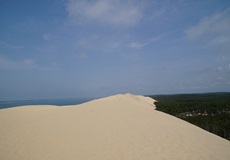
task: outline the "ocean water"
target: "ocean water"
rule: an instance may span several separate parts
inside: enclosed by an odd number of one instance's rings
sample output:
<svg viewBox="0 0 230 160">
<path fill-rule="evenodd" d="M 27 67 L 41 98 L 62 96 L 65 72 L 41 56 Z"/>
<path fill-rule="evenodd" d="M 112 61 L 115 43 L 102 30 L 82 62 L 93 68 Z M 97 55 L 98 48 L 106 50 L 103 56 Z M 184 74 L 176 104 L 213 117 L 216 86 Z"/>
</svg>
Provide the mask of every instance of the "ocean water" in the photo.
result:
<svg viewBox="0 0 230 160">
<path fill-rule="evenodd" d="M 0 101 L 0 109 L 15 107 L 19 106 L 34 105 L 53 105 L 60 106 L 75 105 L 80 104 L 93 100 L 93 98 L 67 98 L 63 99 L 47 99 L 31 100 L 22 100 L 6 101 Z"/>
</svg>

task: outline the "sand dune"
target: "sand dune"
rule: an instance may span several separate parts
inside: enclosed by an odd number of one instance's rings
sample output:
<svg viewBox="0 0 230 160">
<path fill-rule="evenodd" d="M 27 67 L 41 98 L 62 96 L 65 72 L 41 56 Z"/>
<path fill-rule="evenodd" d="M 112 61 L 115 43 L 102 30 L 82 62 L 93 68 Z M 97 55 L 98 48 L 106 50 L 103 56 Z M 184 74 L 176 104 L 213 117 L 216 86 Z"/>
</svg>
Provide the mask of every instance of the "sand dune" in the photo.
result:
<svg viewBox="0 0 230 160">
<path fill-rule="evenodd" d="M 50 106 L 28 106 L 5 109 L 0 110 L 0 159 L 3 160 L 102 160 L 162 160 L 224 160 L 230 159 L 230 142 L 217 136 L 207 132 L 195 126 L 174 117 L 155 110 L 154 100 L 150 98 L 141 96 L 136 96 L 129 94 L 117 95 L 88 102 L 80 105 L 64 107 Z"/>
</svg>

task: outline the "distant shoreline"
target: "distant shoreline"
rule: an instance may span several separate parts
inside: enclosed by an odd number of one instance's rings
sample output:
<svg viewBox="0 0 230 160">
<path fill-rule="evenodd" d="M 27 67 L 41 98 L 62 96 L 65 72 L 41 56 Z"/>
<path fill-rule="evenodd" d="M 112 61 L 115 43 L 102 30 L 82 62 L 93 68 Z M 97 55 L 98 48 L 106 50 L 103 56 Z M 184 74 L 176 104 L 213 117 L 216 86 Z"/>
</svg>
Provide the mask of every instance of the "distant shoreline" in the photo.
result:
<svg viewBox="0 0 230 160">
<path fill-rule="evenodd" d="M 60 98 L 58 99 L 44 99 L 26 100 L 20 100 L 4 101 L 0 101 L 0 109 L 10 108 L 15 107 L 21 106 L 34 105 L 50 105 L 61 106 L 76 105 L 81 104 L 92 100 L 95 98 Z"/>
<path fill-rule="evenodd" d="M 80 104 L 96 99 L 100 98 L 98 97 L 91 98 L 87 97 L 89 98 L 57 98 L 41 99 L 37 99 L 19 100 L 6 100 L 0 101 L 0 109 L 10 108 L 15 107 L 29 105 L 50 105 L 61 106 L 76 105 Z M 230 93 L 230 92 L 208 92 L 204 93 L 184 93 L 166 94 L 156 94 L 150 95 L 152 94 L 147 95 L 143 95 L 148 97 L 157 96 L 161 96 L 178 95 L 197 95 L 214 94 L 223 94 Z"/>
</svg>

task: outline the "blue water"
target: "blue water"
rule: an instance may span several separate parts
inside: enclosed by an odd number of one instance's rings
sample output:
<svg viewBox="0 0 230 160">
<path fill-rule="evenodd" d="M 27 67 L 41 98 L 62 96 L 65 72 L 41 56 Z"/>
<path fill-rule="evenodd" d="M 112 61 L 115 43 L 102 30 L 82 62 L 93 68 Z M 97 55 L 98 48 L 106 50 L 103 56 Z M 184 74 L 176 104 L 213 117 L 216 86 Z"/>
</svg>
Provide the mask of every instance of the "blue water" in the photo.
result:
<svg viewBox="0 0 230 160">
<path fill-rule="evenodd" d="M 74 105 L 81 104 L 87 102 L 91 100 L 93 100 L 93 98 L 68 98 L 64 99 L 47 99 L 31 100 L 23 100 L 7 101 L 0 101 L 0 109 L 9 108 L 18 106 L 33 105 L 54 105 L 59 106 Z"/>
</svg>

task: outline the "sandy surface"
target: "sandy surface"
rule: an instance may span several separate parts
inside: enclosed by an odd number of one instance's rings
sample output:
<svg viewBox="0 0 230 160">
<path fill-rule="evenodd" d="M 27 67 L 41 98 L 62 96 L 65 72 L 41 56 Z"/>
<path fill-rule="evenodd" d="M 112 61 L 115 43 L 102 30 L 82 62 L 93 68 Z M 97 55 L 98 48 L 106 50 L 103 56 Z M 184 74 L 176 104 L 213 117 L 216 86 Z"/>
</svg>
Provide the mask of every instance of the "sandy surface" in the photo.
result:
<svg viewBox="0 0 230 160">
<path fill-rule="evenodd" d="M 81 105 L 64 107 L 50 106 L 32 106 L 18 107 L 0 110 L 0 159 L 3 160 L 102 160 L 182 160 L 230 160 L 230 142 L 217 136 L 207 132 L 193 125 L 171 116 L 155 110 L 154 102 L 151 98 L 140 96 L 136 96 L 129 94 L 117 95 L 92 101 Z"/>
</svg>

